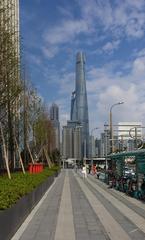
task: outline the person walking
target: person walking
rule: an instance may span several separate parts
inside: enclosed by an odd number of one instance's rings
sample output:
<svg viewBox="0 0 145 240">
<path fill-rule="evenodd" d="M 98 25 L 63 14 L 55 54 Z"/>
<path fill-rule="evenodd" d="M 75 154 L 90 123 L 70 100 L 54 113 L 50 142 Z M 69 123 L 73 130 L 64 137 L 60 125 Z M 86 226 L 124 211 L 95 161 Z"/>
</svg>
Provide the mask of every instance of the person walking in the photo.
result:
<svg viewBox="0 0 145 240">
<path fill-rule="evenodd" d="M 89 164 L 88 172 L 89 171 L 88 173 L 90 174 L 91 172 L 91 165 Z"/>
<path fill-rule="evenodd" d="M 83 165 L 82 172 L 83 179 L 87 178 L 87 170 L 86 165 Z"/>
</svg>

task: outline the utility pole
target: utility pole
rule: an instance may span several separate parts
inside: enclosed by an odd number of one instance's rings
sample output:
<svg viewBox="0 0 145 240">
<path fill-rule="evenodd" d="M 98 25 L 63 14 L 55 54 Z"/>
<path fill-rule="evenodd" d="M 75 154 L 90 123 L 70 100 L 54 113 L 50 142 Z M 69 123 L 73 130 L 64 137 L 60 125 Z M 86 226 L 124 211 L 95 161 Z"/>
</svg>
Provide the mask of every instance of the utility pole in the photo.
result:
<svg viewBox="0 0 145 240">
<path fill-rule="evenodd" d="M 137 149 L 137 127 L 135 127 L 135 149 Z"/>
</svg>

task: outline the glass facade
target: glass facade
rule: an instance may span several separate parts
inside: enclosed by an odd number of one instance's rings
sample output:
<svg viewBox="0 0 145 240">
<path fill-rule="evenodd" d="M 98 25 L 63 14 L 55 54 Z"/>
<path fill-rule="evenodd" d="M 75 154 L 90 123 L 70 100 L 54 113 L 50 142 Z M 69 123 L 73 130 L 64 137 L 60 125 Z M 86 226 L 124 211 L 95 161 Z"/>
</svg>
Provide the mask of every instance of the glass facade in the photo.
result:
<svg viewBox="0 0 145 240">
<path fill-rule="evenodd" d="M 87 157 L 89 156 L 89 123 L 88 110 L 87 93 L 86 88 L 85 69 L 85 57 L 84 53 L 80 52 L 78 52 L 76 58 L 76 74 L 75 91 L 73 92 L 71 106 L 71 120 L 73 121 L 77 121 L 81 124 L 82 128 L 82 156 Z"/>
</svg>

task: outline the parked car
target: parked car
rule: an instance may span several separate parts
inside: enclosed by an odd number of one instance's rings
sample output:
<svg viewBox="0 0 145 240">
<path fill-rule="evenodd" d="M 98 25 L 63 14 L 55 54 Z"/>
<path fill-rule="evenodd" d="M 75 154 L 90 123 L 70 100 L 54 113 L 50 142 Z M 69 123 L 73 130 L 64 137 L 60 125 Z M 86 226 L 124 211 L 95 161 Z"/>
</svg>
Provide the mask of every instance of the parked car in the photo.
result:
<svg viewBox="0 0 145 240">
<path fill-rule="evenodd" d="M 124 175 L 127 176 L 135 176 L 135 174 L 134 170 L 128 167 L 125 167 L 124 171 Z"/>
</svg>

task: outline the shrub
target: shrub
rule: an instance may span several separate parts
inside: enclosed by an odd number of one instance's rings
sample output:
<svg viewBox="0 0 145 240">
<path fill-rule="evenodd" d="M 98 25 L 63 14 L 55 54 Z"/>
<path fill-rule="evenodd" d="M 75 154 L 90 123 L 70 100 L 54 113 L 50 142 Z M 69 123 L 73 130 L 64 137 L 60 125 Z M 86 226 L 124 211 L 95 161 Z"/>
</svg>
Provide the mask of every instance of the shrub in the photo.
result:
<svg viewBox="0 0 145 240">
<path fill-rule="evenodd" d="M 12 174 L 12 178 L 10 181 L 6 175 L 0 177 L 0 210 L 2 210 L 6 209 L 10 207 L 14 204 L 23 196 L 27 194 L 32 191 L 32 190 L 38 186 L 43 182 L 50 176 L 54 174 L 59 168 L 56 166 L 50 169 L 46 168 L 45 168 L 43 172 L 35 174 L 31 174 L 27 173 L 25 175 L 22 173 L 14 173 Z"/>
</svg>

